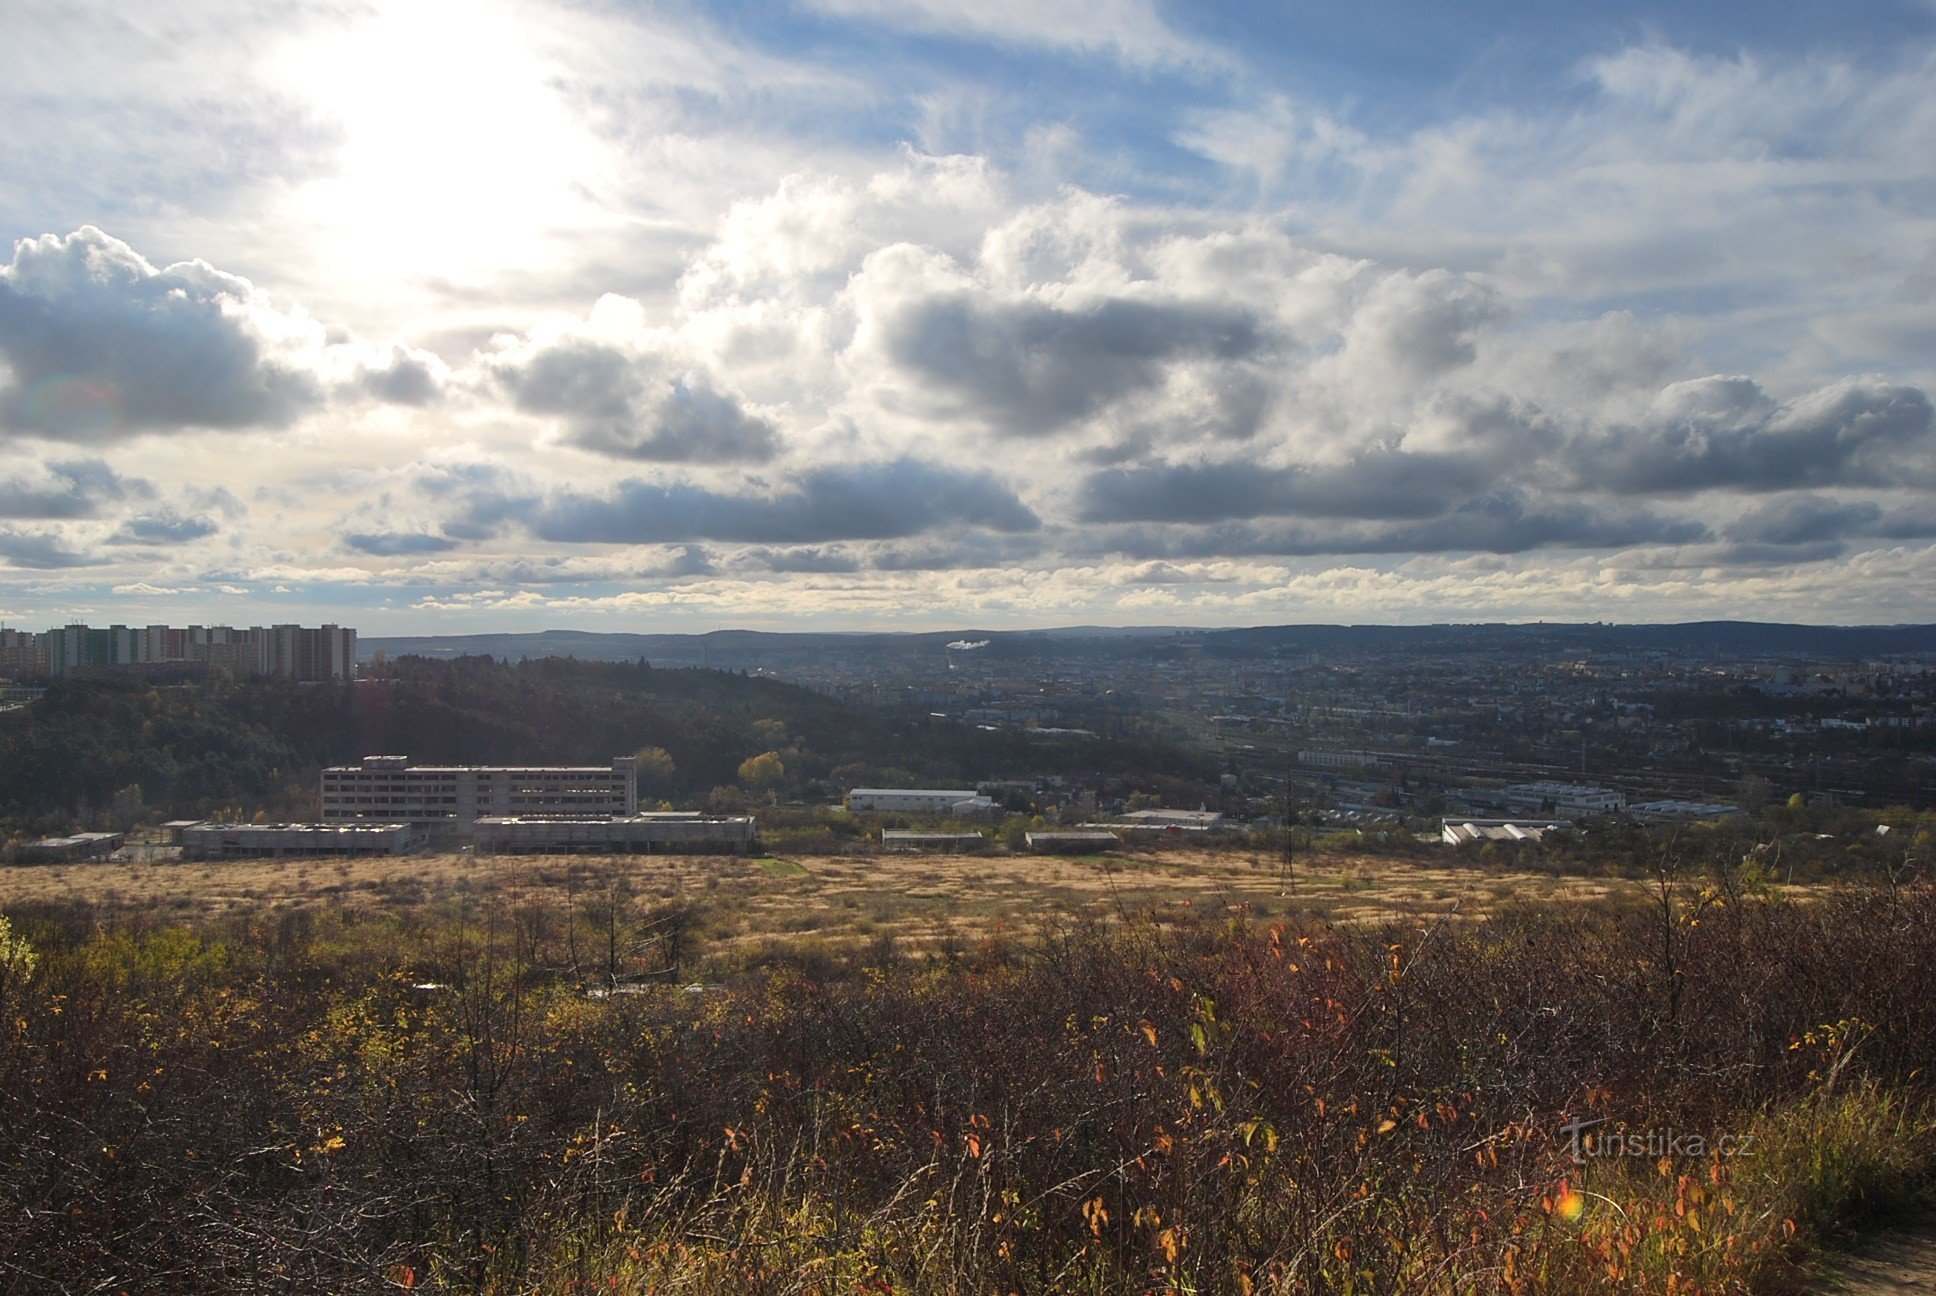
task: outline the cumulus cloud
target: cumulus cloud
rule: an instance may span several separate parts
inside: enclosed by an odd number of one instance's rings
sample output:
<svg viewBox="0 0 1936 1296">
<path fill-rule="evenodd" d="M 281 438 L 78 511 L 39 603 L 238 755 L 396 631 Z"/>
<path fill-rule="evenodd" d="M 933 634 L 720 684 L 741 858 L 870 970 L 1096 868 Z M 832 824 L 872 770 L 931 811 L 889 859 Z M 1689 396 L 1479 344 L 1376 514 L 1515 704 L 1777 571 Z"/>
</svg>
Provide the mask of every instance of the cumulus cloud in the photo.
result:
<svg viewBox="0 0 1936 1296">
<path fill-rule="evenodd" d="M 397 345 L 374 355 L 360 366 L 354 381 L 371 397 L 390 404 L 417 407 L 430 405 L 442 396 L 449 377 L 449 368 L 439 357 L 427 352 Z"/>
<path fill-rule="evenodd" d="M 249 282 L 196 260 L 157 269 L 127 245 L 89 226 L 69 235 L 20 240 L 9 266 L 0 267 L 0 351 L 12 373 L 12 382 L 0 394 L 0 424 L 17 432 L 104 440 L 131 432 L 196 427 L 228 429 L 283 426 L 324 397 L 315 372 L 291 361 L 286 351 L 320 344 L 320 331 L 306 320 L 277 313 Z"/>
<path fill-rule="evenodd" d="M 966 417 L 1002 433 L 1052 432 L 1160 384 L 1172 362 L 1191 359 L 1232 360 L 1253 356 L 1261 344 L 1259 324 L 1245 310 L 1205 303 L 1152 302 L 1120 297 L 1074 308 L 1028 297 L 1009 300 L 945 282 L 953 276 L 923 274 L 905 253 L 892 250 L 872 259 L 855 291 L 861 305 L 860 348 L 872 348 L 907 379 L 908 400 L 936 413 Z"/>
<path fill-rule="evenodd" d="M 1470 277 L 1435 268 L 1421 273 L 1397 272 L 1377 277 L 1358 305 L 1344 331 L 1346 354 L 1364 354 L 1381 361 L 1400 377 L 1416 382 L 1432 379 L 1473 362 L 1479 333 L 1505 317 L 1508 311 L 1496 291 Z"/>
<path fill-rule="evenodd" d="M 198 261 L 158 269 L 98 230 L 22 243 L 0 274 L 0 431 L 77 443 L 182 428 L 280 430 L 276 453 L 204 462 L 194 436 L 114 450 L 115 467 L 70 450 L 0 466 L 0 519 L 86 525 L 9 531 L 8 565 L 160 561 L 136 551 L 221 537 L 235 570 L 445 591 L 480 584 L 515 600 L 524 584 L 804 587 L 812 583 L 950 591 L 996 571 L 1024 586 L 1093 579 L 1181 598 L 1270 596 L 1264 572 L 1354 554 L 1388 567 L 1419 555 L 1491 555 L 1503 571 L 1541 552 L 1615 553 L 1683 570 L 1826 562 L 1930 538 L 1936 427 L 1925 379 L 1908 373 L 1821 377 L 1819 349 L 1745 361 L 1705 357 L 1700 333 L 1645 301 L 1567 303 L 1536 288 L 1551 241 L 1528 244 L 1527 262 L 1423 240 L 1355 241 L 1323 226 L 1321 204 L 1286 214 L 1032 186 L 982 158 L 909 152 L 883 165 L 814 166 L 729 205 L 675 278 L 588 272 L 582 298 L 557 289 L 540 316 L 466 302 L 463 327 L 377 348 Z M 1262 122 L 1286 132 L 1245 161 L 1242 119 L 1191 115 L 1184 142 L 1256 173 L 1394 165 L 1382 144 L 1303 106 L 1265 103 Z M 1753 122 L 1695 102 L 1673 67 L 1643 61 L 1592 77 L 1582 93 L 1643 119 L 1665 113 L 1753 137 Z M 161 480 L 204 470 L 276 510 L 275 525 L 250 528 Z M 1495 158 L 1476 142 L 1444 139 L 1442 165 Z M 1793 153 L 1812 119 L 1803 113 L 1779 144 Z M 1728 95 L 1762 85 L 1762 70 L 1746 67 Z M 1674 136 L 1674 148 L 1701 157 L 1699 133 Z M 304 568 L 306 549 L 346 566 Z"/>
<path fill-rule="evenodd" d="M 79 519 L 97 516 L 109 504 L 153 495 L 153 485 L 142 479 L 125 478 L 102 460 L 85 459 L 30 463 L 0 479 L 0 518 L 39 520 Z"/>
<path fill-rule="evenodd" d="M 504 339 L 484 363 L 522 412 L 557 418 L 567 444 L 614 457 L 663 462 L 763 461 L 772 457 L 778 446 L 777 430 L 769 420 L 749 412 L 738 398 L 719 389 L 706 372 L 681 365 L 664 351 L 665 334 L 647 328 L 641 307 L 625 298 L 606 297 L 586 321 L 554 323 L 527 340 Z"/>
<path fill-rule="evenodd" d="M 110 441 L 147 431 L 281 429 L 348 392 L 403 405 L 424 405 L 437 396 L 447 375 L 443 364 L 428 353 L 397 345 L 382 351 L 345 336 L 335 336 L 301 310 L 279 307 L 249 281 L 197 260 L 157 268 L 127 244 L 89 225 L 69 234 L 20 239 L 0 276 L 0 431 L 74 441 Z"/>
</svg>

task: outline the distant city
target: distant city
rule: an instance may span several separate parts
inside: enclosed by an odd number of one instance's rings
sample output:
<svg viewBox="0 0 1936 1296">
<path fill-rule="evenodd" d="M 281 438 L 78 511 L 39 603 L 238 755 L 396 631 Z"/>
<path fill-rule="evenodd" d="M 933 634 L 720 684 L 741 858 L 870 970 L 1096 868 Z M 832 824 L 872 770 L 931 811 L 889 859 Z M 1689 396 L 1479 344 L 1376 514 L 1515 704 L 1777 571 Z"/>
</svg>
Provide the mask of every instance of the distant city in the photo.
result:
<svg viewBox="0 0 1936 1296">
<path fill-rule="evenodd" d="M 1058 823 L 1079 833 L 1270 831 L 1289 822 L 1350 827 L 1380 824 L 1449 844 L 1536 839 L 1549 830 L 1610 818 L 1644 824 L 1750 816 L 1800 793 L 1813 805 L 1936 806 L 1936 631 L 1929 627 L 1843 629 L 1720 623 L 1703 626 L 1282 627 L 1224 631 L 1075 629 L 1030 633 L 609 635 L 555 634 L 363 640 L 347 626 L 69 626 L 37 632 L 0 629 L 0 710 L 25 710 L 59 678 L 230 675 L 382 688 L 406 660 L 597 658 L 762 677 L 802 686 L 891 723 L 1026 740 L 1021 764 L 978 770 L 967 784 L 873 786 L 797 783 L 794 801 L 939 824 L 999 821 L 1015 804 L 1055 810 Z M 660 849 L 712 835 L 736 851 L 750 848 L 752 820 L 641 813 L 631 758 L 590 766 L 425 764 L 378 756 L 322 771 L 318 823 L 229 832 L 212 850 L 370 850 L 369 832 L 391 832 L 382 849 L 404 850 L 457 833 L 486 847 Z M 1202 781 L 1152 780 L 1093 768 L 1093 743 L 1155 740 L 1195 754 Z M 896 828 L 888 848 L 960 847 L 961 836 L 930 837 Z M 1048 835 L 1048 848 L 1089 847 L 1098 839 Z"/>
<path fill-rule="evenodd" d="M 365 652 L 445 657 L 470 652 L 509 658 L 564 655 L 743 671 L 796 683 L 866 707 L 902 708 L 965 726 L 1055 736 L 1149 734 L 1215 753 L 1253 813 L 1286 796 L 1341 818 L 1401 814 L 1426 819 L 1542 814 L 1576 819 L 1617 812 L 1640 820 L 1697 817 L 1802 791 L 1815 800 L 1859 805 L 1936 804 L 1936 627 L 1854 628 L 1720 622 L 1677 625 L 1288 626 L 1222 630 L 1123 630 L 1089 627 L 1047 631 L 892 634 L 597 635 L 576 633 L 367 640 Z"/>
</svg>

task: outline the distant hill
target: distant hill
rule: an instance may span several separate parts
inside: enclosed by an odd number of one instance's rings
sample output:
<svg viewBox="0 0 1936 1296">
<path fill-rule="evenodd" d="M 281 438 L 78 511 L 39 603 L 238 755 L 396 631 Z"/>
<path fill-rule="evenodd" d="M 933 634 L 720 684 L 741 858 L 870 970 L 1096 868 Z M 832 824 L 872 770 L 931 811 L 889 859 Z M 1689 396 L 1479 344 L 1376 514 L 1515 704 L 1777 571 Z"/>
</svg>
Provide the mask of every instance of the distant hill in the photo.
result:
<svg viewBox="0 0 1936 1296">
<path fill-rule="evenodd" d="M 822 803 L 853 785 L 954 787 L 1046 769 L 1133 779 L 1175 778 L 1195 792 L 1216 775 L 1215 762 L 1125 726 L 1104 735 L 982 727 L 933 718 L 924 708 L 864 706 L 779 680 L 723 671 L 545 657 L 504 664 L 475 653 L 461 660 L 405 655 L 354 685 L 307 686 L 287 679 L 211 676 L 178 686 L 113 675 L 55 679 L 40 700 L 0 721 L 0 846 L 11 833 L 69 832 L 115 815 L 123 821 L 193 817 L 313 819 L 320 768 L 373 753 L 406 754 L 426 763 L 595 764 L 656 747 L 664 755 L 641 785 L 646 796 L 692 806 L 741 781 L 739 770 L 749 758 L 775 751 L 784 765 L 781 793 Z"/>
<path fill-rule="evenodd" d="M 1468 652 L 1597 650 L 1739 655 L 1867 656 L 1936 651 L 1936 625 L 1842 627 L 1732 621 L 1650 625 L 1571 623 L 1431 625 L 1295 625 L 1226 629 L 1080 626 L 1019 632 L 969 628 L 921 633 L 796 633 L 726 630 L 702 634 L 655 634 L 551 630 L 529 633 L 372 637 L 360 640 L 361 657 L 416 655 L 438 658 L 477 655 L 513 660 L 565 657 L 596 661 L 649 661 L 655 664 L 743 668 L 821 657 L 833 652 L 888 656 L 923 656 L 943 652 L 950 643 L 987 641 L 989 654 L 1006 657 L 1056 657 L 1085 652 L 1140 653 L 1163 647 L 1186 647 L 1244 655 L 1333 649 Z"/>
</svg>

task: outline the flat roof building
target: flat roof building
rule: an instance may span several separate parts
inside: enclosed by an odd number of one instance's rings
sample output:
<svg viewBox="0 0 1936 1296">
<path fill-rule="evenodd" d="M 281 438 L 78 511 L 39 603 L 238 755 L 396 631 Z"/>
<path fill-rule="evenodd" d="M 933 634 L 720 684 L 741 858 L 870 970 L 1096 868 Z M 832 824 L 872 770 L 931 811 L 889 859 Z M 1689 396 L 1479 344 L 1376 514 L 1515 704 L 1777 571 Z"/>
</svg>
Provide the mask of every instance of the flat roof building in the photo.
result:
<svg viewBox="0 0 1936 1296">
<path fill-rule="evenodd" d="M 1084 854 L 1111 850 L 1121 846 L 1121 840 L 1115 833 L 1099 829 L 1040 831 L 1025 834 L 1025 843 L 1030 851 L 1041 854 Z"/>
<path fill-rule="evenodd" d="M 998 813 L 1000 808 L 992 798 L 980 795 L 973 789 L 906 789 L 854 788 L 846 796 L 847 809 L 857 813 L 891 813 L 962 818 L 985 817 Z"/>
<path fill-rule="evenodd" d="M 746 816 L 712 816 L 693 811 L 648 812 L 620 817 L 553 817 L 487 816 L 476 820 L 475 849 L 482 853 L 717 854 L 749 854 L 757 838 L 755 820 Z"/>
<path fill-rule="evenodd" d="M 1195 811 L 1166 809 L 1145 809 L 1120 815 L 1120 828 L 1132 831 L 1144 831 L 1211 832 L 1221 830 L 1226 823 L 1222 813 L 1200 809 Z"/>
<path fill-rule="evenodd" d="M 422 844 L 424 834 L 407 823 L 358 823 L 304 823 L 282 824 L 202 823 L 186 825 L 179 831 L 184 860 L 302 856 L 361 856 L 402 855 Z"/>
<path fill-rule="evenodd" d="M 103 858 L 125 844 L 127 834 L 115 832 L 84 832 L 61 837 L 51 837 L 26 844 L 20 848 L 20 858 L 30 862 L 63 862 Z"/>
</svg>

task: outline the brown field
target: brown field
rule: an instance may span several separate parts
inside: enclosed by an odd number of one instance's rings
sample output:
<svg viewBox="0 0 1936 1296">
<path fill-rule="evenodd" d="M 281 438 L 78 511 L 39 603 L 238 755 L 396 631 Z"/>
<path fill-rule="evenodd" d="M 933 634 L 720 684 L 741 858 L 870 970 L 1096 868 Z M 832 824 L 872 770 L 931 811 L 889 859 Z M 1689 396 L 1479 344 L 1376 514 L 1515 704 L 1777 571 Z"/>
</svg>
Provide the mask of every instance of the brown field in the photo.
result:
<svg viewBox="0 0 1936 1296">
<path fill-rule="evenodd" d="M 474 857 L 464 854 L 332 860 L 72 864 L 0 870 L 0 904 L 84 902 L 103 910 L 191 918 L 319 905 L 378 910 L 466 902 L 520 906 L 602 898 L 618 888 L 643 903 L 685 900 L 700 909 L 703 952 L 719 954 L 773 942 L 877 943 L 888 937 L 909 951 L 1001 931 L 1021 937 L 1052 924 L 1154 910 L 1354 924 L 1452 914 L 1473 918 L 1512 903 L 1540 906 L 1635 902 L 1644 888 L 1633 880 L 1360 856 L 1322 856 L 1300 861 L 1293 886 L 1285 885 L 1272 858 L 1248 853 L 1181 850 L 1107 857 L 969 856 L 695 857 Z"/>
</svg>

